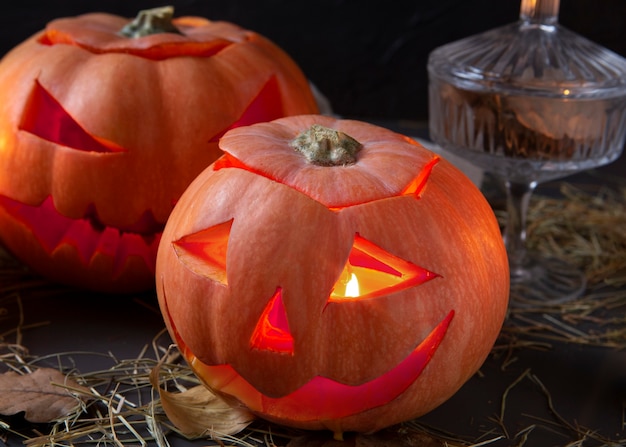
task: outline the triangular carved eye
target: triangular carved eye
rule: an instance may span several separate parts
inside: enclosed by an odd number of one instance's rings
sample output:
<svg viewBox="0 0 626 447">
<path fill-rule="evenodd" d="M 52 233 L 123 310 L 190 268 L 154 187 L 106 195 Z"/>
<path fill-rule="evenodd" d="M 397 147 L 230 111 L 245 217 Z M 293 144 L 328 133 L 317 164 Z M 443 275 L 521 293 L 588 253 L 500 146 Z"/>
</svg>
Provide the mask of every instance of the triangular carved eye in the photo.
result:
<svg viewBox="0 0 626 447">
<path fill-rule="evenodd" d="M 341 302 L 349 300 L 372 298 L 413 287 L 435 278 L 439 275 L 393 255 L 357 234 L 346 264 L 330 295 L 329 301 Z"/>
<path fill-rule="evenodd" d="M 36 80 L 34 86 L 25 108 L 19 129 L 33 134 L 45 140 L 77 150 L 88 152 L 106 153 L 125 152 L 123 148 L 103 139 L 91 135 L 76 122 L 56 99 Z"/>
<path fill-rule="evenodd" d="M 278 82 L 276 77 L 272 77 L 248 106 L 239 119 L 226 129 L 215 136 L 209 141 L 216 142 L 229 130 L 234 128 L 253 124 L 259 122 L 265 122 L 280 118 L 284 115 L 282 104 Z"/>
<path fill-rule="evenodd" d="M 293 355 L 294 349 L 294 340 L 291 334 L 282 298 L 282 289 L 278 288 L 261 315 L 250 340 L 251 347 L 255 349 Z"/>
<path fill-rule="evenodd" d="M 227 244 L 233 220 L 231 220 L 183 237 L 173 243 L 174 250 L 183 264 L 196 274 L 210 278 L 225 285 L 227 284 L 226 267 Z"/>
</svg>

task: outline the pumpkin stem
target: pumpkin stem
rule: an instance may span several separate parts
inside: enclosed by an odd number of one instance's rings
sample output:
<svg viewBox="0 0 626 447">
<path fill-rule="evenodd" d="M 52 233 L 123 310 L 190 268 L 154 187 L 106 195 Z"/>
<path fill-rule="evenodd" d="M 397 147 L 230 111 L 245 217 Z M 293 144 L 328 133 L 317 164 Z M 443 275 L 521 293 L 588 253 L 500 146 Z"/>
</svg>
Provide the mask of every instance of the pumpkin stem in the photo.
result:
<svg viewBox="0 0 626 447">
<path fill-rule="evenodd" d="M 140 11 L 135 19 L 123 27 L 119 32 L 120 35 L 131 38 L 137 38 L 153 34 L 164 33 L 172 33 L 183 34 L 173 25 L 172 21 L 174 10 L 173 6 L 165 6 Z"/>
<path fill-rule="evenodd" d="M 308 162 L 321 166 L 343 166 L 353 164 L 357 161 L 356 155 L 362 149 L 362 144 L 350 136 L 343 132 L 320 125 L 314 124 L 308 129 L 299 134 L 290 144 L 297 151 L 304 155 Z"/>
</svg>

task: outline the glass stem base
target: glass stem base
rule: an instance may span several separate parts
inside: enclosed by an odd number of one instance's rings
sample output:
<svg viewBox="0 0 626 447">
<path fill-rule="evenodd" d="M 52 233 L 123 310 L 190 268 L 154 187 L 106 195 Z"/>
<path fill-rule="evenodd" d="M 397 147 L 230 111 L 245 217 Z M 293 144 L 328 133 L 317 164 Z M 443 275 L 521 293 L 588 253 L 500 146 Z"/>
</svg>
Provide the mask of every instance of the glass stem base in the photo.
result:
<svg viewBox="0 0 626 447">
<path fill-rule="evenodd" d="M 507 221 L 503 236 L 509 259 L 511 275 L 511 306 L 521 306 L 552 305 L 574 300 L 582 295 L 586 286 L 586 279 L 582 271 L 562 260 L 544 257 L 527 249 L 527 236 L 526 231 L 527 221 L 527 213 L 531 196 L 537 186 L 537 182 L 516 182 L 504 179 L 504 185 L 507 192 Z"/>
<path fill-rule="evenodd" d="M 511 287 L 510 302 L 512 307 L 527 307 L 557 305 L 574 300 L 582 296 L 586 287 L 586 279 L 583 272 L 565 261 L 555 258 L 546 258 L 536 254 L 528 253 L 523 264 L 511 265 Z"/>
</svg>

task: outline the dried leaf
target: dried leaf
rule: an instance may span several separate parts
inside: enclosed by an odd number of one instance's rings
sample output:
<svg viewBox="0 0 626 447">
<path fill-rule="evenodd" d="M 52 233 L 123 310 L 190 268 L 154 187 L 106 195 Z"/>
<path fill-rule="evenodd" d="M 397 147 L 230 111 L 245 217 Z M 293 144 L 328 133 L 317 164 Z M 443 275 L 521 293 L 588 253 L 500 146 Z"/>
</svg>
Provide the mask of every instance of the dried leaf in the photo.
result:
<svg viewBox="0 0 626 447">
<path fill-rule="evenodd" d="M 13 415 L 24 411 L 26 421 L 37 423 L 48 423 L 65 417 L 69 414 L 76 411 L 82 403 L 80 398 L 70 390 L 74 389 L 80 391 L 81 387 L 58 370 L 47 368 L 36 369 L 33 373 L 23 375 L 10 371 L 0 375 L 0 414 L 7 415 Z"/>
<path fill-rule="evenodd" d="M 191 440 L 212 435 L 216 436 L 237 434 L 244 429 L 255 419 L 254 415 L 244 408 L 234 408 L 215 395 L 206 387 L 199 385 L 179 393 L 170 392 L 160 387 L 159 378 L 160 363 L 151 371 L 150 380 L 153 387 L 158 389 L 161 401 L 161 405 L 168 418 L 184 436 Z"/>
</svg>

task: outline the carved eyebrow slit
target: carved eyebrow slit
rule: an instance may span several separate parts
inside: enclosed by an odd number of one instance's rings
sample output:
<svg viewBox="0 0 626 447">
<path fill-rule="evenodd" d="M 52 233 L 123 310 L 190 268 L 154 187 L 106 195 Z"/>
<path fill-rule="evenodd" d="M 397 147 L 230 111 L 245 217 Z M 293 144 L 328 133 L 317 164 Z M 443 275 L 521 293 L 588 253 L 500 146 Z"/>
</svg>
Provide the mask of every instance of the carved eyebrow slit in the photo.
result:
<svg viewBox="0 0 626 447">
<path fill-rule="evenodd" d="M 41 85 L 39 81 L 35 80 L 33 89 L 27 101 L 21 121 L 19 125 L 19 129 L 37 136 L 45 140 L 80 151 L 100 153 L 114 153 L 125 152 L 125 149 L 113 143 L 92 135 L 83 128 L 63 107 L 56 98 Z"/>
<path fill-rule="evenodd" d="M 413 195 L 417 199 L 419 199 L 425 188 L 428 180 L 430 176 L 435 165 L 439 162 L 440 158 L 436 157 L 431 160 L 423 167 L 415 178 L 406 186 L 401 195 Z"/>
</svg>

